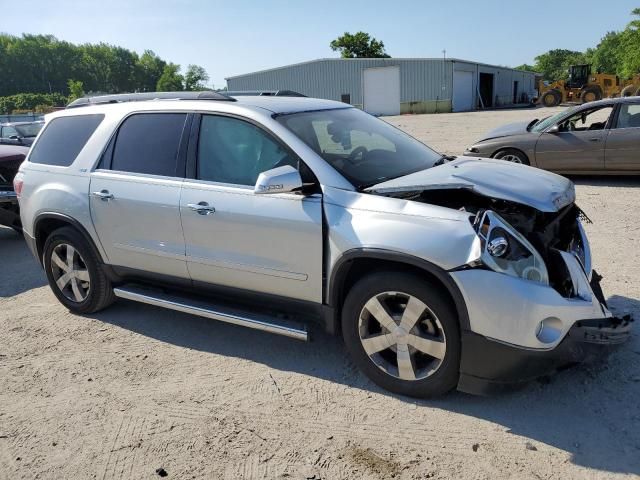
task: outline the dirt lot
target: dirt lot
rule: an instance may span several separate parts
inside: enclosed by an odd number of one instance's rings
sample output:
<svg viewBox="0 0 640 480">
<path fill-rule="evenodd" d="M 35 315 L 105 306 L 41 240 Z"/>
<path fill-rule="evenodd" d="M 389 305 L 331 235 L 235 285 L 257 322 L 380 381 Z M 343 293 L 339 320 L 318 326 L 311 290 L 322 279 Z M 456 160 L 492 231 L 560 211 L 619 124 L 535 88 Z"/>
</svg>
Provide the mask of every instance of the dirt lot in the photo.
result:
<svg viewBox="0 0 640 480">
<path fill-rule="evenodd" d="M 163 468 L 170 478 L 274 478 L 313 479 L 396 478 L 407 479 L 440 478 L 500 479 L 505 478 L 639 478 L 640 465 L 640 341 L 638 334 L 605 362 L 564 371 L 548 382 L 535 382 L 517 393 L 487 399 L 455 393 L 434 401 L 416 401 L 384 393 L 354 369 L 338 340 L 321 335 L 310 344 L 124 301 L 90 318 L 71 315 L 56 301 L 22 239 L 9 230 L 0 228 L 0 479 L 35 478 L 157 478 L 156 469 Z M 630 311 L 640 318 L 640 179 L 577 179 L 578 203 L 595 222 L 588 226 L 597 269 L 605 276 L 603 286 L 615 312 Z M 540 114 L 531 110 L 394 117 L 389 120 L 442 151 L 456 155 L 483 132 L 504 122 L 531 118 Z"/>
</svg>

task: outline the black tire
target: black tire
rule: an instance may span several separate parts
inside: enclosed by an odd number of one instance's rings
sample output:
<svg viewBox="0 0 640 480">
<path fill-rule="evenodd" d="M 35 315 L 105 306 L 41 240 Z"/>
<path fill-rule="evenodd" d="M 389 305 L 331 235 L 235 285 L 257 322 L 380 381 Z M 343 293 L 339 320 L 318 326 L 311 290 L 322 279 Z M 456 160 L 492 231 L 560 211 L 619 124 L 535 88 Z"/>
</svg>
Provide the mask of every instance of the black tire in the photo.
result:
<svg viewBox="0 0 640 480">
<path fill-rule="evenodd" d="M 546 107 L 553 107 L 557 106 L 561 103 L 562 95 L 556 90 L 549 90 L 542 95 L 541 100 L 542 105 Z"/>
<path fill-rule="evenodd" d="M 588 103 L 593 101 L 597 101 L 602 99 L 602 93 L 600 89 L 596 87 L 587 87 L 582 91 L 580 99 L 581 99 L 582 103 Z"/>
<path fill-rule="evenodd" d="M 368 275 L 355 284 L 348 294 L 342 309 L 342 332 L 346 348 L 354 362 L 365 375 L 379 386 L 392 392 L 408 396 L 423 398 L 441 395 L 455 388 L 458 382 L 460 359 L 460 331 L 457 316 L 449 298 L 441 289 L 427 282 L 422 278 L 413 274 L 388 271 Z M 413 380 L 404 380 L 389 373 L 375 363 L 366 352 L 360 337 L 360 318 L 368 301 L 385 292 L 399 292 L 415 297 L 425 304 L 435 316 L 444 334 L 446 348 L 442 359 L 434 361 L 440 362 L 435 371 L 424 378 Z M 390 356 L 397 355 L 390 348 L 382 352 Z M 413 355 L 420 352 L 415 349 Z"/>
<path fill-rule="evenodd" d="M 622 89 L 621 94 L 620 92 L 620 97 L 627 97 L 635 95 L 637 95 L 636 91 L 638 87 L 632 84 L 633 85 L 628 85 Z"/>
<path fill-rule="evenodd" d="M 503 149 L 493 154 L 492 158 L 502 160 L 509 161 L 513 163 L 519 163 L 525 165 L 530 165 L 529 160 L 525 153 L 519 150 L 515 149 Z M 517 157 L 517 161 L 515 158 L 512 157 Z"/>
<path fill-rule="evenodd" d="M 87 314 L 96 312 L 109 306 L 115 299 L 111 283 L 105 274 L 95 248 L 86 241 L 82 234 L 71 227 L 63 227 L 52 232 L 46 240 L 43 251 L 43 263 L 49 284 L 59 301 L 74 313 Z M 52 266 L 53 251 L 58 247 L 62 247 L 69 245 L 75 249 L 88 273 L 89 283 L 86 293 L 86 298 L 80 301 L 74 301 L 67 297 L 56 283 L 56 266 Z"/>
</svg>

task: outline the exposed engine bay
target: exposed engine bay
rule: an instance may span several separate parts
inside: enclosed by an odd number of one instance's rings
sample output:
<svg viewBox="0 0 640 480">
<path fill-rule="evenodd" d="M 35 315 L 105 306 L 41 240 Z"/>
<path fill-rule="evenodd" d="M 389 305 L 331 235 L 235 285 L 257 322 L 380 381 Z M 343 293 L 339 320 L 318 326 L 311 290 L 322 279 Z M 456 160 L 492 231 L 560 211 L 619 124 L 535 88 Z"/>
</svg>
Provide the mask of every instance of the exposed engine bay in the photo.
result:
<svg viewBox="0 0 640 480">
<path fill-rule="evenodd" d="M 431 189 L 427 190 L 386 193 L 387 196 L 436 205 L 468 212 L 472 223 L 482 241 L 483 250 L 489 251 L 484 264 L 497 271 L 503 271 L 526 279 L 547 283 L 564 297 L 569 298 L 579 296 L 566 263 L 562 257 L 568 253 L 577 258 L 588 276 L 591 276 L 590 251 L 579 220 L 591 222 L 574 202 L 555 212 L 542 212 L 532 207 L 510 201 L 487 197 L 476 193 L 468 189 Z"/>
</svg>

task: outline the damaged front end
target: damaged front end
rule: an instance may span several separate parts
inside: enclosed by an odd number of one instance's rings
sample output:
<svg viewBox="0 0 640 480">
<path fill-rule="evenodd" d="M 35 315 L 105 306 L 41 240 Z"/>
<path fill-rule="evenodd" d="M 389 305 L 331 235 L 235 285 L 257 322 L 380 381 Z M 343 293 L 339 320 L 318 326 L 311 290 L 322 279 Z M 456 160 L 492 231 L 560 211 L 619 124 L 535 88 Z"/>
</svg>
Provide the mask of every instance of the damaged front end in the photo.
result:
<svg viewBox="0 0 640 480">
<path fill-rule="evenodd" d="M 558 367 L 595 357 L 601 359 L 609 346 L 620 344 L 629 339 L 632 317 L 616 317 L 608 309 L 600 284 L 601 277 L 592 269 L 591 250 L 582 222 L 591 222 L 573 200 L 558 207 L 556 211 L 545 211 L 510 200 L 489 197 L 467 188 L 426 188 L 422 190 L 385 191 L 385 195 L 455 209 L 466 213 L 477 237 L 469 263 L 449 271 L 452 277 L 460 288 L 468 309 L 471 331 L 462 332 L 463 348 L 459 389 L 473 393 L 487 393 L 549 373 Z"/>
<path fill-rule="evenodd" d="M 487 268 L 497 272 L 550 286 L 565 298 L 577 298 L 590 299 L 590 294 L 574 272 L 577 267 L 584 272 L 600 302 L 606 305 L 597 281 L 593 281 L 590 246 L 582 224 L 583 220 L 590 223 L 589 219 L 575 203 L 570 203 L 553 212 L 543 212 L 535 208 L 507 200 L 487 197 L 466 189 L 447 189 L 443 188 L 409 192 L 385 192 L 390 196 L 469 212 L 469 219 L 480 240 L 480 253 L 478 257 L 460 268 Z"/>
</svg>

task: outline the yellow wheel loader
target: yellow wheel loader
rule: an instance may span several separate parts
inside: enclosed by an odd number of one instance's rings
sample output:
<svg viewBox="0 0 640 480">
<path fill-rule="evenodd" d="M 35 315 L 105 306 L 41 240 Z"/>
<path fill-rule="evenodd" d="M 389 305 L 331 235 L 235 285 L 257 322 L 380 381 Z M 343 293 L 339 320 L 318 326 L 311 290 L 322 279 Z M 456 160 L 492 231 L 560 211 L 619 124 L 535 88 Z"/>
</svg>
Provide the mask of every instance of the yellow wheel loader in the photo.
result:
<svg viewBox="0 0 640 480">
<path fill-rule="evenodd" d="M 539 93 L 539 102 L 543 105 L 549 107 L 557 106 L 561 103 L 584 103 L 599 100 L 603 98 L 612 98 L 620 96 L 640 95 L 640 75 L 635 75 L 632 79 L 622 82 L 617 75 L 601 73 L 591 74 L 591 64 L 570 66 L 568 80 L 559 80 L 552 83 L 540 82 L 538 87 Z"/>
</svg>

